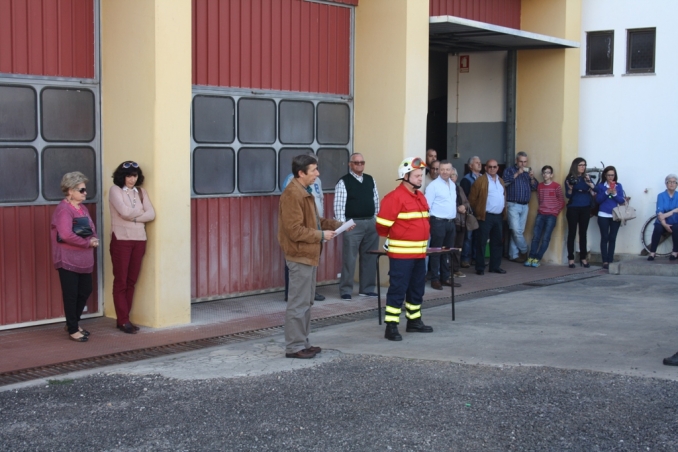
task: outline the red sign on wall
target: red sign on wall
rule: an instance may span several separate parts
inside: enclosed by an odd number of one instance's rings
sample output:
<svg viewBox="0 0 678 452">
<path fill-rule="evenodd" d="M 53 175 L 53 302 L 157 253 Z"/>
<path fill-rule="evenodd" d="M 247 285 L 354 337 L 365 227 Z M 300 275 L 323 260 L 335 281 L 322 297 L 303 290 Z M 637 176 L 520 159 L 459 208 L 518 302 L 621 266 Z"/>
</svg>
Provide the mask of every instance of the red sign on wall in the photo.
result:
<svg viewBox="0 0 678 452">
<path fill-rule="evenodd" d="M 468 55 L 460 55 L 459 58 L 459 72 L 462 73 L 468 73 L 469 71 L 470 56 Z"/>
</svg>

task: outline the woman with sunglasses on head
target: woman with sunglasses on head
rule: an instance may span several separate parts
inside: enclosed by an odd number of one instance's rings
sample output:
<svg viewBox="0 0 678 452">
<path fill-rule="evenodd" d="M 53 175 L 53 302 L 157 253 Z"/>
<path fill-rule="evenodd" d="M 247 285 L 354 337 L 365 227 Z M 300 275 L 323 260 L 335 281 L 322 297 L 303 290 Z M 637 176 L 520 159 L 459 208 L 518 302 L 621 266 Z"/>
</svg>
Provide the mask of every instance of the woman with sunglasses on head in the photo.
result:
<svg viewBox="0 0 678 452">
<path fill-rule="evenodd" d="M 128 334 L 135 334 L 140 329 L 130 322 L 129 315 L 131 310 L 136 283 L 140 272 L 142 259 L 145 253 L 147 237 L 144 224 L 155 219 L 154 209 L 147 192 L 141 186 L 144 180 L 142 170 L 136 162 L 127 161 L 120 164 L 113 174 L 113 184 L 109 193 L 109 202 L 111 218 L 111 235 L 110 250 L 114 276 L 113 289 L 113 296 L 117 319 L 117 328 Z"/>
<path fill-rule="evenodd" d="M 617 183 L 617 173 L 614 166 L 607 166 L 603 171 L 603 179 L 595 188 L 596 196 L 596 201 L 599 206 L 598 221 L 601 237 L 600 249 L 604 269 L 608 269 L 610 264 L 613 260 L 617 233 L 622 222 L 613 220 L 612 211 L 617 206 L 625 203 L 625 195 L 621 184 Z"/>
<path fill-rule="evenodd" d="M 579 157 L 573 160 L 567 177 L 565 181 L 565 195 L 568 200 L 566 215 L 568 226 L 567 248 L 568 254 L 568 266 L 575 269 L 574 256 L 574 241 L 579 228 L 580 261 L 580 265 L 586 268 L 590 267 L 587 258 L 587 233 L 591 209 L 591 203 L 594 185 L 591 181 L 589 176 L 586 172 L 586 160 Z"/>
<path fill-rule="evenodd" d="M 53 262 L 55 267 L 58 271 L 62 292 L 67 331 L 71 340 L 78 342 L 87 342 L 90 333 L 79 326 L 80 319 L 88 298 L 92 292 L 92 272 L 94 268 L 94 255 L 93 248 L 99 247 L 99 242 L 94 224 L 85 205 L 81 204 L 85 201 L 87 194 L 85 183 L 89 180 L 80 172 L 72 172 L 64 175 L 61 182 L 61 189 L 65 196 L 64 200 L 58 204 L 52 217 L 51 228 L 51 238 Z"/>
<path fill-rule="evenodd" d="M 657 217 L 655 222 L 651 240 L 650 253 L 647 260 L 654 261 L 656 255 L 656 251 L 662 235 L 667 233 L 672 235 L 673 247 L 669 259 L 674 260 L 678 259 L 678 196 L 676 196 L 676 190 L 678 186 L 678 175 L 671 173 L 665 179 L 666 190 L 657 196 L 656 211 Z M 678 365 L 678 353 L 672 358 L 675 358 L 673 365 Z"/>
</svg>

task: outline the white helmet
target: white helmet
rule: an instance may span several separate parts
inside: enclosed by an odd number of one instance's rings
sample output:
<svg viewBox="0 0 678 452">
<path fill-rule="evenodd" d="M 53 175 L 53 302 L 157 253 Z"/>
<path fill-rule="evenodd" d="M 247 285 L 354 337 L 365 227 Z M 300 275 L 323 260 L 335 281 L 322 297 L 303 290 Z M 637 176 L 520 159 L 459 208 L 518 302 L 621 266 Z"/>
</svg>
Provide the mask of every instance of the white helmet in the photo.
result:
<svg viewBox="0 0 678 452">
<path fill-rule="evenodd" d="M 421 158 L 417 157 L 408 157 L 401 162 L 398 169 L 398 173 L 399 179 L 403 179 L 406 174 L 411 172 L 417 169 L 421 169 L 426 168 L 426 164 Z"/>
</svg>

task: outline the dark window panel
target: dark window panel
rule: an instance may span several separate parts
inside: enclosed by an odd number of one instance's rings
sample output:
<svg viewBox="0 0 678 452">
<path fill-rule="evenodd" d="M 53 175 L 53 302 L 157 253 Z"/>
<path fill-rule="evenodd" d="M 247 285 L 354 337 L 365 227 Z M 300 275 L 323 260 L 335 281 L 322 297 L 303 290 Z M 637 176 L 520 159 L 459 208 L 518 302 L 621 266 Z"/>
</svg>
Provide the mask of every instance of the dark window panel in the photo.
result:
<svg viewBox="0 0 678 452">
<path fill-rule="evenodd" d="M 320 144 L 334 144 L 343 145 L 348 144 L 350 135 L 350 111 L 348 105 L 340 103 L 331 103 L 323 102 L 318 104 L 317 111 L 317 126 L 318 130 L 317 135 L 317 139 Z"/>
<path fill-rule="evenodd" d="M 627 72 L 632 73 L 650 73 L 654 72 L 655 64 L 655 39 L 656 31 L 653 29 L 649 30 L 637 30 L 629 31 L 628 38 L 628 47 Z"/>
<path fill-rule="evenodd" d="M 92 91 L 85 89 L 44 88 L 41 94 L 42 104 L 41 108 L 42 128 L 43 138 L 47 141 L 67 141 L 88 142 L 93 140 L 95 136 L 95 110 L 94 95 Z"/>
<path fill-rule="evenodd" d="M 32 147 L 10 147 L 4 148 L 0 147 L 0 202 L 28 202 L 36 200 L 39 194 L 38 177 L 38 157 L 37 150 Z"/>
<path fill-rule="evenodd" d="M 614 38 L 614 31 L 607 31 L 605 32 L 593 32 L 587 33 L 587 74 L 591 75 L 606 74 L 613 74 Z"/>
<path fill-rule="evenodd" d="M 37 136 L 37 111 L 36 92 L 32 87 L 9 85 L 0 85 L 0 141 L 33 141 Z"/>
<path fill-rule="evenodd" d="M 284 190 L 283 183 L 289 174 L 291 174 L 291 166 L 293 158 L 298 155 L 307 154 L 314 155 L 313 150 L 306 148 L 284 148 L 280 150 L 279 154 L 278 177 L 280 190 Z"/>
<path fill-rule="evenodd" d="M 193 134 L 195 142 L 206 143 L 232 143 L 235 138 L 235 105 L 233 99 L 229 97 L 205 96 L 195 96 L 193 103 Z"/>
<path fill-rule="evenodd" d="M 318 151 L 320 177 L 323 185 L 323 191 L 333 191 L 339 179 L 348 173 L 349 150 L 345 149 L 321 148 Z"/>
<path fill-rule="evenodd" d="M 238 103 L 238 135 L 240 143 L 257 144 L 273 144 L 276 140 L 276 106 L 274 101 L 267 99 L 240 99 Z"/>
<path fill-rule="evenodd" d="M 194 191 L 198 194 L 206 195 L 211 194 L 229 194 L 234 192 L 235 188 L 235 153 L 233 149 L 229 148 L 211 148 L 203 147 L 194 149 L 193 158 L 193 183 Z"/>
<path fill-rule="evenodd" d="M 281 143 L 288 144 L 312 144 L 314 139 L 314 107 L 312 102 L 302 101 L 288 101 L 282 100 L 279 106 L 279 120 L 280 124 L 279 131 L 279 138 Z"/>
<path fill-rule="evenodd" d="M 58 200 L 64 197 L 60 187 L 62 176 L 68 172 L 80 171 L 90 180 L 86 183 L 87 191 L 87 199 L 92 199 L 96 197 L 97 193 L 96 161 L 94 148 L 86 147 L 47 147 L 42 151 L 43 191 L 43 195 L 45 199 L 52 200 Z"/>
<path fill-rule="evenodd" d="M 241 193 L 269 193 L 275 191 L 276 187 L 276 153 L 274 149 L 270 148 L 241 148 L 238 153 L 238 188 Z"/>
</svg>

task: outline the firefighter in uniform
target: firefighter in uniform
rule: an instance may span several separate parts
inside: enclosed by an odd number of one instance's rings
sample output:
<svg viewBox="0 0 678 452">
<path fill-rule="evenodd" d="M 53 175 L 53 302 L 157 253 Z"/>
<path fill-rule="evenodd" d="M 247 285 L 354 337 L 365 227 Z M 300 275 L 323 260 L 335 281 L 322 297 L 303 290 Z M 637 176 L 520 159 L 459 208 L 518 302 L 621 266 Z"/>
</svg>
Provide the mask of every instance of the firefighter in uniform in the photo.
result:
<svg viewBox="0 0 678 452">
<path fill-rule="evenodd" d="M 390 285 L 388 290 L 384 317 L 386 325 L 385 338 L 392 341 L 402 341 L 398 328 L 404 300 L 407 320 L 406 332 L 419 332 L 428 333 L 434 330 L 421 321 L 421 306 L 425 289 L 425 276 L 426 272 L 425 261 L 427 245 L 430 233 L 429 216 L 429 207 L 425 197 L 419 190 L 423 177 L 423 170 L 426 166 L 422 159 L 417 157 L 411 157 L 404 160 L 398 168 L 398 176 L 402 183 L 394 190 L 386 195 L 381 203 L 376 222 L 377 231 L 380 236 L 387 237 L 386 247 L 389 260 Z"/>
</svg>

